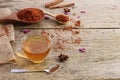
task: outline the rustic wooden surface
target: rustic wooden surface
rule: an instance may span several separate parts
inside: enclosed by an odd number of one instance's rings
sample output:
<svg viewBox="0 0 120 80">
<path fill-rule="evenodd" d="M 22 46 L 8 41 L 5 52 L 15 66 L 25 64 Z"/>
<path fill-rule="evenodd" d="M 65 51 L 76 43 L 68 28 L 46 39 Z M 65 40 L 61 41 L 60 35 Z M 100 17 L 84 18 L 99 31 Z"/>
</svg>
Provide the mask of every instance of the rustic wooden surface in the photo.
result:
<svg viewBox="0 0 120 80">
<path fill-rule="evenodd" d="M 68 40 L 71 42 L 63 44 L 65 46 L 64 50 L 59 49 L 57 52 L 53 48 L 44 63 L 36 65 L 22 59 L 17 63 L 19 64 L 9 64 L 1 66 L 0 67 L 0 80 L 120 80 L 120 53 L 119 55 L 120 49 L 120 19 L 120 1 L 118 0 L 92 0 L 94 1 L 88 0 L 66 0 L 62 3 L 75 2 L 75 7 L 70 7 L 71 9 L 69 16 L 75 20 L 81 20 L 81 27 L 78 27 L 78 29 L 73 29 L 73 31 L 80 31 L 80 33 L 75 35 L 72 32 L 68 31 L 62 31 L 58 28 L 63 28 L 72 24 L 74 23 L 72 21 L 69 23 L 65 25 L 60 25 L 55 22 L 56 21 L 50 20 L 44 20 L 39 23 L 31 25 L 20 25 L 14 24 L 15 28 L 16 40 L 13 44 L 13 48 L 15 49 L 20 46 L 20 41 L 21 39 L 25 34 L 20 31 L 24 29 L 22 28 L 29 28 L 32 30 L 31 31 L 35 29 L 38 31 L 46 30 L 49 33 L 55 35 L 53 39 L 54 42 L 58 36 L 58 34 L 62 36 L 58 37 L 62 40 Z M 48 0 L 4 0 L 0 0 L 0 7 L 3 8 L 9 8 L 14 12 L 18 11 L 20 9 L 27 7 L 36 7 L 50 12 L 54 14 L 63 13 L 63 8 L 57 9 L 52 9 L 54 10 L 44 8 L 44 4 L 48 2 Z M 16 74 L 14 73 L 10 73 L 10 69 L 15 68 L 35 68 L 42 67 L 40 68 L 46 67 L 53 64 L 60 64 L 61 67 L 56 72 L 51 74 L 41 73 L 20 73 Z M 69 59 L 65 62 L 61 63 L 57 61 L 57 57 L 60 53 L 64 53 L 68 55 Z M 80 44 L 78 44 L 72 43 L 72 40 L 77 38 L 81 38 Z M 83 48 L 83 46 L 86 50 L 86 52 L 84 53 L 79 52 L 79 48 Z M 81 11 L 85 11 L 87 13 L 80 13 Z M 80 16 L 80 18 L 77 17 Z"/>
</svg>

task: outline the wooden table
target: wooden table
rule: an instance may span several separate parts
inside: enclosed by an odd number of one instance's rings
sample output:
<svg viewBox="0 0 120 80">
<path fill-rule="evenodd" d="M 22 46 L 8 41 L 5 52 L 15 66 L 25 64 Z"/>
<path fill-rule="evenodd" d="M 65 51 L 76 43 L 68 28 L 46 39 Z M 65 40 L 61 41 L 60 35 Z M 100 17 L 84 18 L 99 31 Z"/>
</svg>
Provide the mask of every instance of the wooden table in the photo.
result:
<svg viewBox="0 0 120 80">
<path fill-rule="evenodd" d="M 21 30 L 26 29 L 41 31 L 45 30 L 47 32 L 51 35 L 54 35 L 53 42 L 55 43 L 59 37 L 61 41 L 65 40 L 70 41 L 63 44 L 64 48 L 63 50 L 61 49 L 55 50 L 53 48 L 43 64 L 33 65 L 32 66 L 37 67 L 39 66 L 46 67 L 53 64 L 60 64 L 61 67 L 55 72 L 51 74 L 41 73 L 17 73 L 19 74 L 14 73 L 10 73 L 10 69 L 13 68 L 17 68 L 26 67 L 31 68 L 31 64 L 32 63 L 26 63 L 20 62 L 20 63 L 16 65 L 10 64 L 4 65 L 0 67 L 0 80 L 120 80 L 120 50 L 120 19 L 120 1 L 118 0 L 92 0 L 94 1 L 88 0 L 66 0 L 62 3 L 69 3 L 74 2 L 76 6 L 72 7 L 68 7 L 71 9 L 69 16 L 73 19 L 68 24 L 64 25 L 60 25 L 58 24 L 54 21 L 50 19 L 51 20 L 44 20 L 39 23 L 35 24 L 27 25 L 18 25 L 14 24 L 15 28 L 16 40 L 13 44 L 13 48 L 15 49 L 16 47 L 20 46 L 20 41 L 21 39 L 25 34 L 21 32 Z M 2 8 L 6 7 L 9 8 L 14 12 L 20 9 L 22 9 L 28 7 L 36 7 L 50 12 L 54 14 L 63 13 L 63 8 L 57 9 L 48 9 L 44 7 L 44 4 L 53 0 L 4 0 L 0 0 L 0 7 Z M 62 30 L 62 28 L 73 25 L 75 20 L 80 20 L 81 22 L 81 26 L 76 28 L 77 29 L 72 29 L 73 32 L 75 31 L 79 32 L 78 34 L 74 34 L 70 31 Z M 60 53 L 66 54 L 70 57 L 69 58 L 66 62 L 60 62 L 56 61 L 57 57 Z M 79 52 L 80 47 L 81 48 L 85 48 L 87 52 L 83 53 Z M 78 44 L 74 43 L 74 39 L 81 39 L 80 44 Z"/>
</svg>

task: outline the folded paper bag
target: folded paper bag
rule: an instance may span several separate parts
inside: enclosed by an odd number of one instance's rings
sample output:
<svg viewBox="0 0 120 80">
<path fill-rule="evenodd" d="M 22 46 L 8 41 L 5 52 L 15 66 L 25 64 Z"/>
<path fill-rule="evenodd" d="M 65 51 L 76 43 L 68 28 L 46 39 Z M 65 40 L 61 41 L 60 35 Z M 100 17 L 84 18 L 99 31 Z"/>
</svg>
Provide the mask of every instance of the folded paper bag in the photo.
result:
<svg viewBox="0 0 120 80">
<path fill-rule="evenodd" d="M 3 24 L 5 25 L 1 24 L 0 25 L 0 65 L 2 65 L 7 63 L 16 62 L 16 58 L 14 54 L 14 52 L 10 43 L 10 41 L 14 41 L 15 40 L 14 33 L 14 28 L 13 24 Z M 1 8 L 0 11 L 0 18 L 5 17 L 11 14 L 11 10 L 7 8 Z"/>
<path fill-rule="evenodd" d="M 16 58 L 13 51 L 12 47 L 6 34 L 3 28 L 3 26 L 2 28 L 0 24 L 0 65 L 3 64 L 11 62 L 15 62 L 16 60 Z"/>
</svg>

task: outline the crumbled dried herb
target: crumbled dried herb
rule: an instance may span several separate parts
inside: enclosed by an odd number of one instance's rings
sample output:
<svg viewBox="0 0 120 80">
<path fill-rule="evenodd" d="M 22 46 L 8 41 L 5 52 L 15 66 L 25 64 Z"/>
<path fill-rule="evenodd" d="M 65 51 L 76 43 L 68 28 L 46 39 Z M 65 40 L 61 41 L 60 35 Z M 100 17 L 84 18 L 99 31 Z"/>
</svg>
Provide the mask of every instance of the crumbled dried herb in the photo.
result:
<svg viewBox="0 0 120 80">
<path fill-rule="evenodd" d="M 61 53 L 58 57 L 60 62 L 64 62 L 65 61 L 69 58 L 68 55 L 66 55 Z"/>
<path fill-rule="evenodd" d="M 75 26 L 80 26 L 81 22 L 82 21 L 78 20 L 75 22 Z"/>
<path fill-rule="evenodd" d="M 79 12 L 85 14 L 87 12 L 85 11 L 81 11 Z"/>
<path fill-rule="evenodd" d="M 80 16 L 77 16 L 77 18 L 80 18 Z"/>
</svg>

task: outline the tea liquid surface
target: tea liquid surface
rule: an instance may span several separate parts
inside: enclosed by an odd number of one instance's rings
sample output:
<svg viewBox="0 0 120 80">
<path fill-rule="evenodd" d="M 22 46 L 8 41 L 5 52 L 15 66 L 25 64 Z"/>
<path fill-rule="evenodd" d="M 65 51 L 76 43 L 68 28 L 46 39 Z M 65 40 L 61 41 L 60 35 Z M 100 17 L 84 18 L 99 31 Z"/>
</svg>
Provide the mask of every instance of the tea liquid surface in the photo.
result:
<svg viewBox="0 0 120 80">
<path fill-rule="evenodd" d="M 45 58 L 47 55 L 50 49 L 50 48 L 47 47 L 50 45 L 50 41 L 47 37 L 37 36 L 33 36 L 29 37 L 27 39 L 23 40 L 22 46 L 23 44 L 22 48 L 24 51 L 28 58 L 30 58 L 30 60 L 35 61 L 39 61 Z"/>
</svg>

